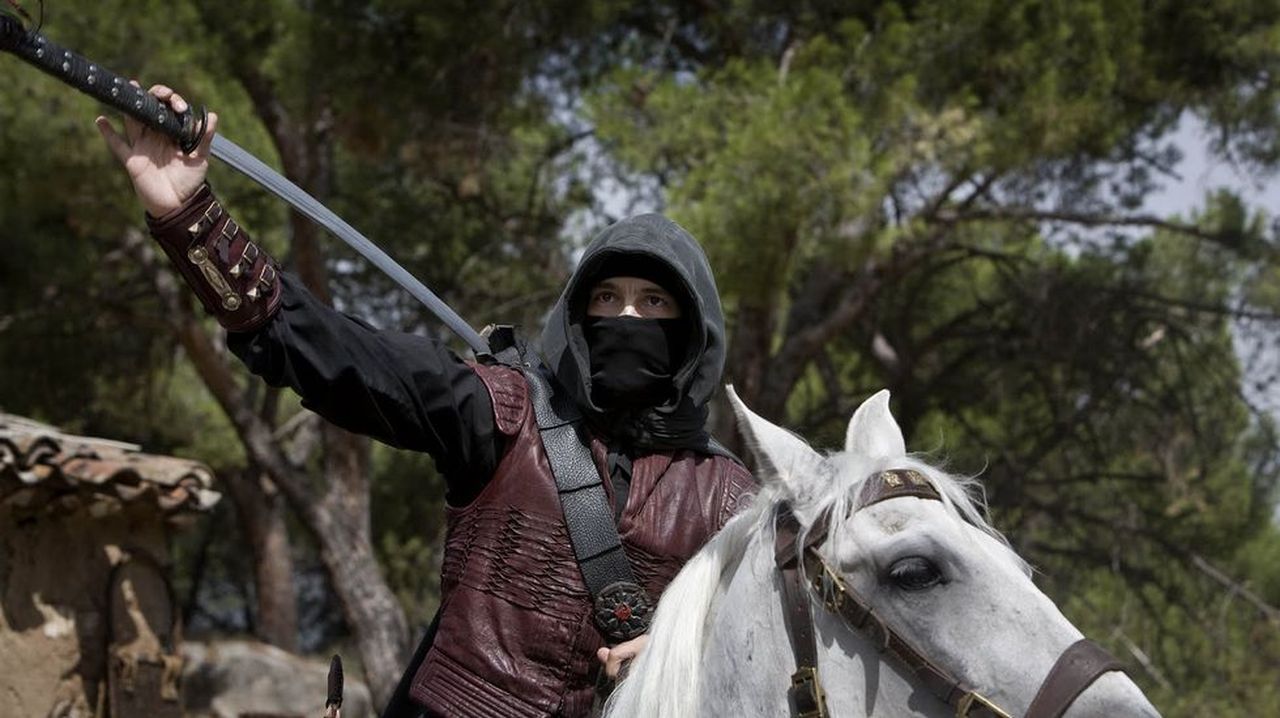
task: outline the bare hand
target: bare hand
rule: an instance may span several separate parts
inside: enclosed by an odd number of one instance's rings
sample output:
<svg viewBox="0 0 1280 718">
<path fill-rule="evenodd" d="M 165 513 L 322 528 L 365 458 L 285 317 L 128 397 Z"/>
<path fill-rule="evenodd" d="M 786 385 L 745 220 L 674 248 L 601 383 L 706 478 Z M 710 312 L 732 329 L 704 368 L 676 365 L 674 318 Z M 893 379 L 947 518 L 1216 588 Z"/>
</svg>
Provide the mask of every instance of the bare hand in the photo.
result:
<svg viewBox="0 0 1280 718">
<path fill-rule="evenodd" d="M 636 638 L 619 644 L 613 648 L 603 647 L 597 650 L 597 657 L 603 666 L 606 676 L 612 680 L 617 680 L 625 665 L 640 654 L 645 648 L 649 639 L 648 635 L 642 635 Z"/>
<path fill-rule="evenodd" d="M 189 155 L 182 152 L 175 141 L 129 117 L 124 118 L 124 135 L 119 134 L 106 117 L 98 116 L 95 123 L 111 151 L 126 169 L 137 194 L 149 214 L 158 217 L 179 207 L 200 188 L 207 174 L 209 149 L 219 120 L 214 112 L 208 114 L 206 132 L 199 146 Z M 169 87 L 155 84 L 148 92 L 178 113 L 186 112 L 189 104 Z"/>
</svg>

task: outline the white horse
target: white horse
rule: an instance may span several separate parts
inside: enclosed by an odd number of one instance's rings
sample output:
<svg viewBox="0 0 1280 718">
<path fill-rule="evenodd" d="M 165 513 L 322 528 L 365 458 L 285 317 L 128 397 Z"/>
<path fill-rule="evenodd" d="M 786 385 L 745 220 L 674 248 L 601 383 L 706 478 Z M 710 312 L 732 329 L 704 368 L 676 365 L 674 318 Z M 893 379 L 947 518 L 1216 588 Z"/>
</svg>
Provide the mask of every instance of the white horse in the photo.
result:
<svg viewBox="0 0 1280 718">
<path fill-rule="evenodd" d="M 648 645 L 609 700 L 605 715 L 624 718 L 791 716 L 787 692 L 797 665 L 784 618 L 783 580 L 775 561 L 775 509 L 787 501 L 802 528 L 800 538 L 824 515 L 831 517 L 828 530 L 814 548 L 853 591 L 861 595 L 886 625 L 923 655 L 1010 715 L 1023 716 L 1060 656 L 1083 636 L 1031 582 L 1029 568 L 984 519 L 970 492 L 975 482 L 947 474 L 906 453 L 902 433 L 890 412 L 886 390 L 865 401 L 850 419 L 844 451 L 823 457 L 797 437 L 750 412 L 730 387 L 729 393 L 742 430 L 759 459 L 762 486 L 753 503 L 725 526 L 669 585 L 656 611 Z M 830 716 L 966 716 L 925 689 L 922 680 L 824 606 L 819 590 L 829 592 L 834 580 L 803 585 L 816 636 L 817 670 Z M 1106 672 L 1088 685 L 1063 715 L 1072 718 L 1088 716 L 1159 716 L 1137 686 L 1121 672 Z M 930 483 L 938 500 L 892 495 L 862 507 L 867 482 L 886 473 Z M 971 715 L 994 715 L 977 709 Z"/>
</svg>

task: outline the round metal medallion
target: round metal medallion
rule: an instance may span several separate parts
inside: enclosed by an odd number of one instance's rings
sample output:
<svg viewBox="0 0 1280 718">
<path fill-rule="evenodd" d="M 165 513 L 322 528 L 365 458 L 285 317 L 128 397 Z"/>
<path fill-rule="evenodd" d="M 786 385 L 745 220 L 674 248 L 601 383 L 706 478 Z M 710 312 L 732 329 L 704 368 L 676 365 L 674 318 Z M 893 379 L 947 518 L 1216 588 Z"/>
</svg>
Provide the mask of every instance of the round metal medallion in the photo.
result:
<svg viewBox="0 0 1280 718">
<path fill-rule="evenodd" d="M 647 630 L 653 610 L 643 589 L 632 582 L 618 582 L 608 586 L 597 595 L 594 606 L 594 617 L 598 627 L 609 637 L 616 641 L 624 641 L 639 636 Z"/>
</svg>

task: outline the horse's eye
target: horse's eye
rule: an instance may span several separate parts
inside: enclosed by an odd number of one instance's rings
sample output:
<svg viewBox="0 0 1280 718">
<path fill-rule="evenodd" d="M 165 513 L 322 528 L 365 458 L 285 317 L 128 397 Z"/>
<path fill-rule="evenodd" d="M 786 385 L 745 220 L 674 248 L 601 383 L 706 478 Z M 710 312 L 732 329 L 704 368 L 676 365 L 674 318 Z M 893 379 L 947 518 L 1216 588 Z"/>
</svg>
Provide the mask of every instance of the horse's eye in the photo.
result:
<svg viewBox="0 0 1280 718">
<path fill-rule="evenodd" d="M 943 576 L 937 567 L 927 559 L 917 556 L 913 556 L 898 560 L 889 568 L 888 577 L 893 584 L 906 591 L 918 591 L 933 587 L 943 581 Z"/>
</svg>

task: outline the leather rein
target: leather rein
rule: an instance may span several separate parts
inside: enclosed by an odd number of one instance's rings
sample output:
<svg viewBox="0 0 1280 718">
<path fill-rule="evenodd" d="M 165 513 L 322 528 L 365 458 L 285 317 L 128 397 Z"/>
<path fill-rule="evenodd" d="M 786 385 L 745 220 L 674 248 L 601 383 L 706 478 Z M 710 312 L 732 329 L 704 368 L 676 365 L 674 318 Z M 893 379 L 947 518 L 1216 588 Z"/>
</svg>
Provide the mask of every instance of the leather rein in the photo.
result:
<svg viewBox="0 0 1280 718">
<path fill-rule="evenodd" d="M 887 624 L 820 554 L 817 547 L 826 539 L 830 515 L 821 515 L 801 546 L 798 542 L 801 526 L 786 501 L 779 504 L 775 517 L 775 563 L 782 576 L 784 608 L 788 633 L 797 665 L 788 693 L 793 718 L 828 718 L 825 694 L 818 676 L 816 635 L 806 583 L 822 601 L 823 606 L 910 672 L 933 695 L 953 708 L 957 717 L 992 718 L 1012 718 L 1012 715 L 929 659 L 921 650 Z M 1067 648 L 1048 673 L 1024 718 L 1059 718 L 1079 695 L 1104 673 L 1124 669 L 1123 665 L 1095 642 L 1084 638 Z M 940 493 L 924 475 L 909 468 L 880 472 L 865 482 L 858 505 L 862 508 L 884 500 L 908 496 L 941 501 Z"/>
</svg>

